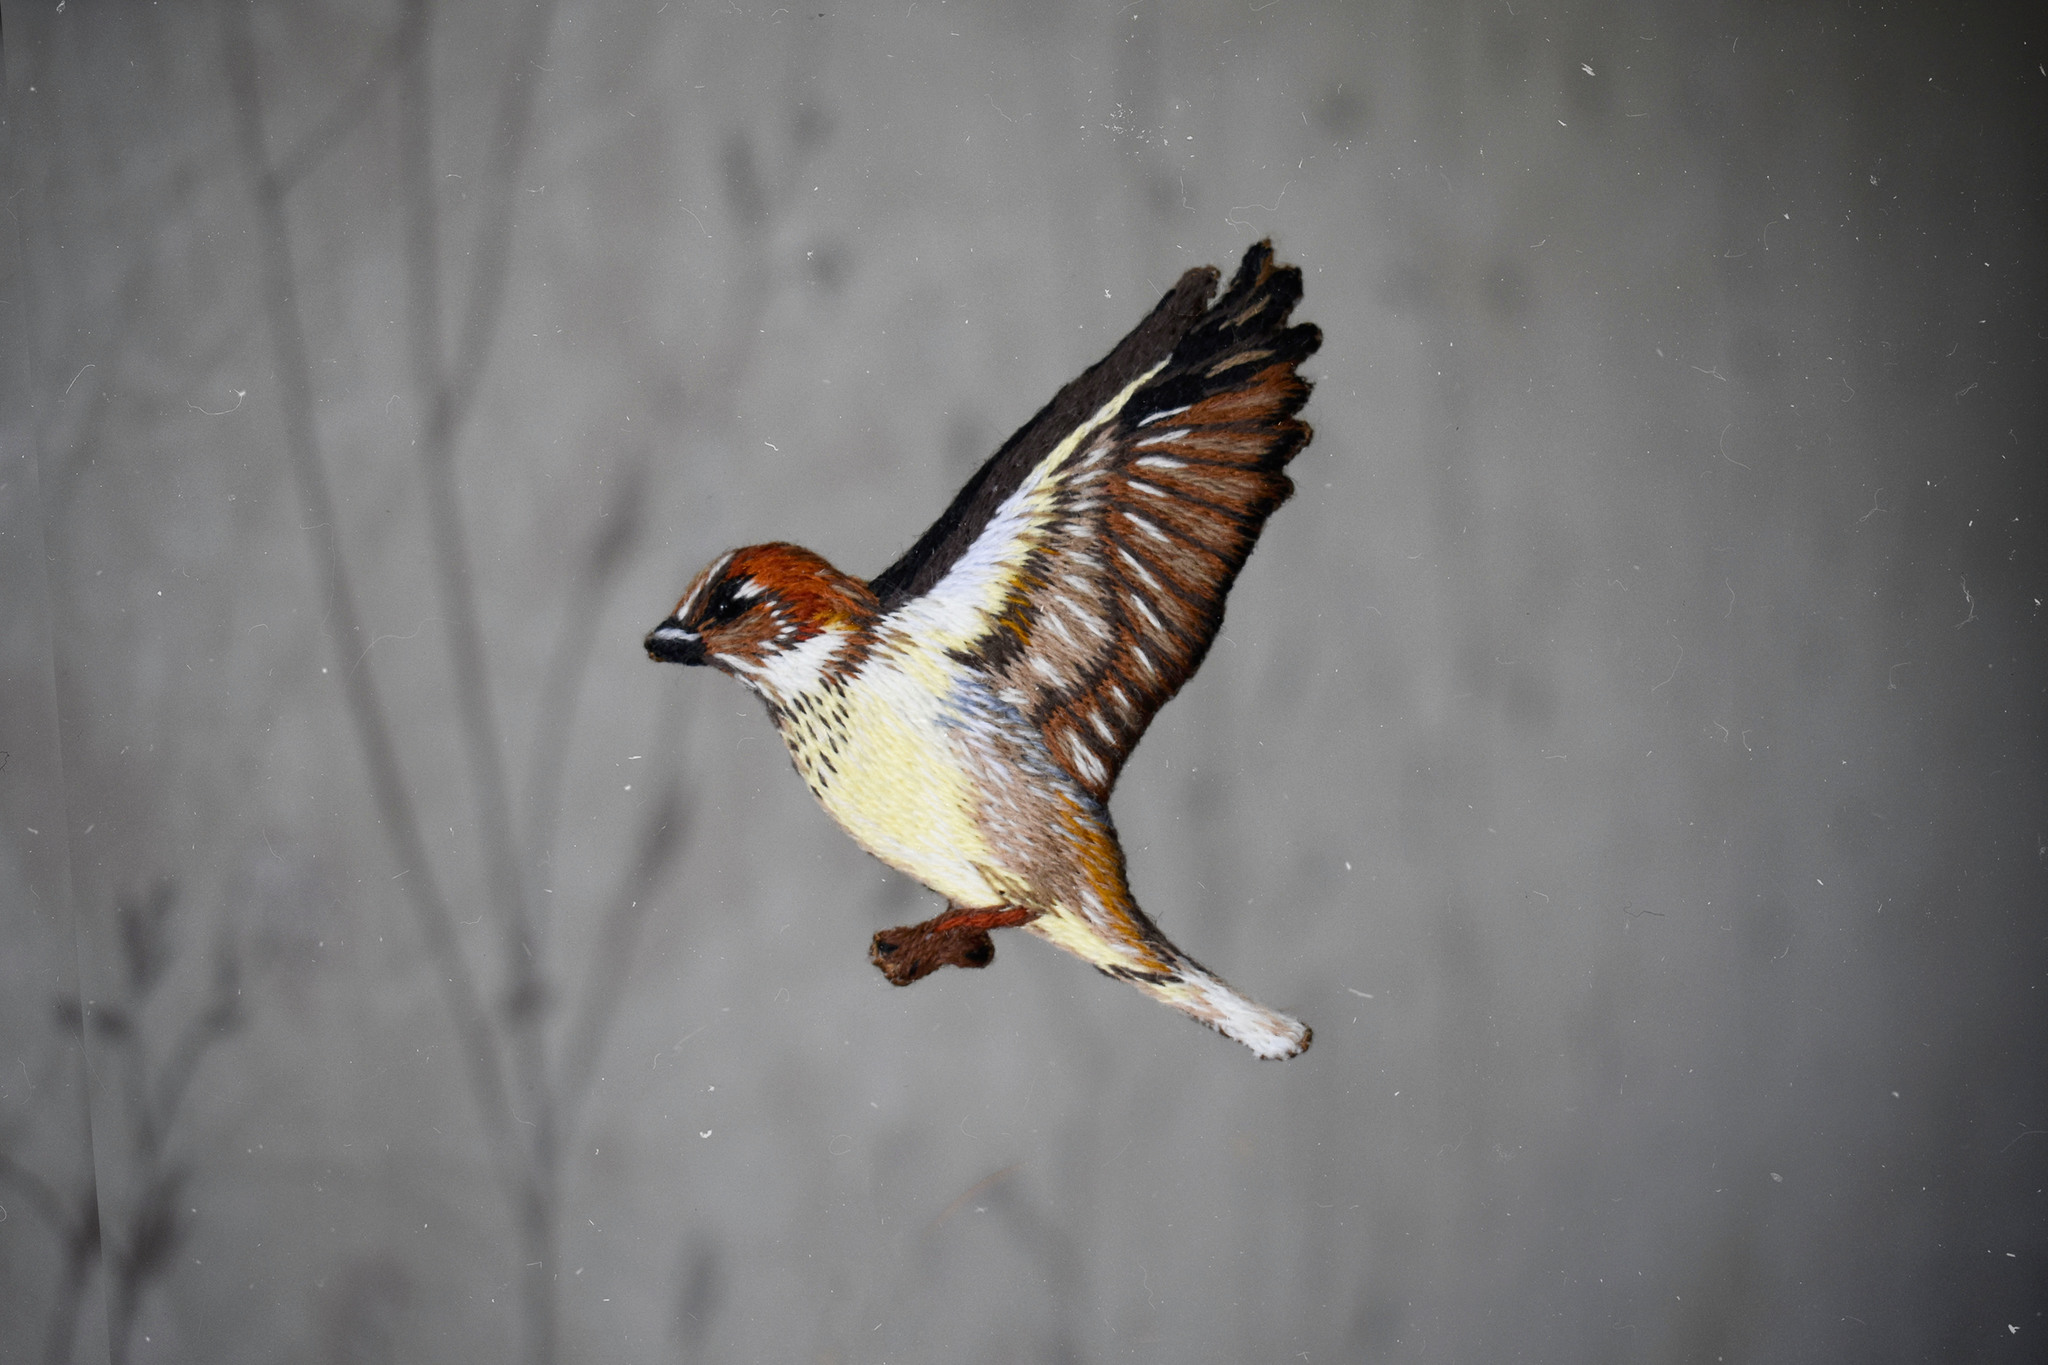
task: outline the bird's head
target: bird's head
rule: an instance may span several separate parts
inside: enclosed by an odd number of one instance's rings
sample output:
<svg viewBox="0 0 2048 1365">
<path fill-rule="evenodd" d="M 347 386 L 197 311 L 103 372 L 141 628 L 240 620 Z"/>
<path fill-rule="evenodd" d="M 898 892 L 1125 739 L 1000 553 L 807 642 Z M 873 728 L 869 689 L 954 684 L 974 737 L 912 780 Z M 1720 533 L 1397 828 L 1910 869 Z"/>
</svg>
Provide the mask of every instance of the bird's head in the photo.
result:
<svg viewBox="0 0 2048 1365">
<path fill-rule="evenodd" d="M 877 614 L 876 600 L 865 584 L 839 572 L 820 556 L 791 544 L 773 543 L 735 550 L 717 559 L 695 577 L 670 615 L 645 638 L 647 653 L 656 661 L 718 667 L 778 702 L 806 691 Z"/>
</svg>

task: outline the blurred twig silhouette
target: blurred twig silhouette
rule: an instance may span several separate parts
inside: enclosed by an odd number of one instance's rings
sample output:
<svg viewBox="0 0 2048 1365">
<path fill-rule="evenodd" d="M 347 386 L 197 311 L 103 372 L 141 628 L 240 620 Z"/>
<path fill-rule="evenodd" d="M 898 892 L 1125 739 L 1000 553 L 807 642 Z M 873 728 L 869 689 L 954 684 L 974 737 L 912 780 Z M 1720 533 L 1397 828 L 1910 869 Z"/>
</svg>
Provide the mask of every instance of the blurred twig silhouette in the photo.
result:
<svg viewBox="0 0 2048 1365">
<path fill-rule="evenodd" d="M 90 1151 L 85 1151 L 82 1174 L 65 1188 L 14 1155 L 31 1117 L 42 1111 L 33 1102 L 48 1089 L 55 1070 L 67 1060 L 53 1050 L 43 1072 L 26 1093 L 31 1104 L 0 1127 L 0 1185 L 21 1194 L 28 1208 L 49 1227 L 60 1243 L 61 1263 L 45 1336 L 44 1361 L 58 1365 L 69 1360 L 80 1309 L 94 1270 L 99 1266 L 101 1236 L 97 1184 L 93 1177 Z M 68 1060 L 78 1073 L 74 1092 L 80 1100 L 79 1133 L 89 1133 L 91 1126 L 78 1034 L 82 1033 L 76 1000 L 59 1000 L 53 1017 L 60 1030 L 72 1034 Z"/>
<path fill-rule="evenodd" d="M 684 835 L 685 800 L 672 780 L 647 810 L 633 856 L 604 905 L 578 989 L 564 996 L 535 890 L 551 856 L 574 717 L 602 606 L 641 534 L 642 471 L 631 467 L 583 553 L 543 676 L 521 799 L 515 801 L 454 465 L 491 353 L 508 284 L 517 179 L 529 153 L 531 118 L 556 12 L 550 0 L 520 10 L 498 91 L 493 134 L 481 181 L 467 187 L 476 214 L 464 253 L 446 251 L 450 234 L 437 205 L 431 4 L 411 0 L 349 95 L 296 146 L 279 155 L 267 141 L 255 35 L 245 6 L 227 6 L 224 40 L 241 157 L 260 223 L 262 304 L 277 368 L 286 453 L 301 497 L 322 600 L 348 713 L 364 757 L 375 806 L 449 1014 L 493 1169 L 517 1230 L 525 1359 L 547 1365 L 559 1354 L 557 1245 L 559 1201 L 569 1141 L 618 1006 L 637 934 Z M 286 200 L 360 124 L 384 92 L 394 92 L 401 130 L 393 154 L 401 204 L 409 366 L 422 418 L 417 441 L 437 599 L 453 676 L 448 703 L 459 728 L 487 884 L 469 894 L 497 927 L 504 980 L 489 988 L 457 936 L 457 914 L 432 855 L 370 659 L 362 651 L 362 618 L 314 416 L 316 398 Z M 735 308 L 759 310 L 766 296 L 758 231 L 743 234 Z M 694 389 L 728 402 L 744 354 L 733 352 Z M 762 227 L 775 197 L 763 190 L 734 204 L 749 228 Z M 466 275 L 451 289 L 441 276 L 443 259 L 467 261 Z"/>
<path fill-rule="evenodd" d="M 0 1181 L 18 1189 L 62 1242 L 63 1262 L 45 1336 L 44 1359 L 53 1365 L 72 1358 L 80 1308 L 96 1267 L 107 1268 L 109 1356 L 116 1363 L 125 1359 L 142 1297 L 152 1282 L 167 1273 L 190 1225 L 180 1198 L 190 1174 L 188 1162 L 171 1151 L 170 1136 L 191 1083 L 207 1053 L 244 1025 L 238 958 L 225 939 L 217 950 L 204 1006 L 179 1024 L 144 1019 L 157 995 L 176 956 L 173 927 L 179 896 L 168 880 L 115 906 L 121 965 L 119 999 L 88 1004 L 63 996 L 54 1002 L 53 1023 L 70 1041 L 69 1054 L 82 1062 L 86 1034 L 96 1038 L 121 1110 L 134 1172 L 134 1193 L 125 1209 L 113 1210 L 108 1232 L 103 1234 L 101 1194 L 90 1159 L 65 1189 L 10 1155 L 32 1108 L 0 1130 Z M 161 1055 L 154 1055 L 151 1038 L 171 1039 Z"/>
</svg>

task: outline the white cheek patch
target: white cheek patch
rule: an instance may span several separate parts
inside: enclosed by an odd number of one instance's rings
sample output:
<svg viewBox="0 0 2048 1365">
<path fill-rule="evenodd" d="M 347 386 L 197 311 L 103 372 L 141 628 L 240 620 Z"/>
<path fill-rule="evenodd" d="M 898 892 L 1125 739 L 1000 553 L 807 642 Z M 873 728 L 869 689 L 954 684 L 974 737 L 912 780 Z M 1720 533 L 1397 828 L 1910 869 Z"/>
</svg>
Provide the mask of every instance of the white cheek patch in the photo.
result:
<svg viewBox="0 0 2048 1365">
<path fill-rule="evenodd" d="M 846 633 L 827 630 L 791 648 L 773 653 L 762 660 L 757 674 L 784 698 L 793 698 L 814 689 L 828 666 L 848 639 Z"/>
</svg>

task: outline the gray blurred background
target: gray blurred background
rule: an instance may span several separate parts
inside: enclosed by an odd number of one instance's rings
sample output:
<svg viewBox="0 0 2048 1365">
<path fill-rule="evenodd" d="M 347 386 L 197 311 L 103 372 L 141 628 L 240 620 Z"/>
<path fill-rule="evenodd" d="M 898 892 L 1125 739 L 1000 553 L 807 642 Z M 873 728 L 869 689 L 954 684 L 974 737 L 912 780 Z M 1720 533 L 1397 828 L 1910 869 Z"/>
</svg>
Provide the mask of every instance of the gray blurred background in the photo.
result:
<svg viewBox="0 0 2048 1365">
<path fill-rule="evenodd" d="M 6 7 L 5 364 L 0 367 L 0 1360 L 29 1362 L 2039 1360 L 2048 1249 L 2042 527 L 2046 30 L 1995 14 L 1781 5 L 738 3 L 72 4 Z M 1194 264 L 1225 265 L 1265 234 L 1305 272 L 1315 430 L 1206 666 L 1139 748 L 1114 801 L 1139 897 L 1186 949 L 1317 1030 L 1305 1059 L 1270 1065 L 1018 934 L 991 967 L 893 991 L 865 961 L 871 931 L 933 914 L 937 901 L 865 856 L 815 808 L 755 703 L 725 678 L 649 664 L 638 644 L 699 564 L 731 545 L 787 537 L 869 575 L 907 547 L 979 461 Z"/>
</svg>

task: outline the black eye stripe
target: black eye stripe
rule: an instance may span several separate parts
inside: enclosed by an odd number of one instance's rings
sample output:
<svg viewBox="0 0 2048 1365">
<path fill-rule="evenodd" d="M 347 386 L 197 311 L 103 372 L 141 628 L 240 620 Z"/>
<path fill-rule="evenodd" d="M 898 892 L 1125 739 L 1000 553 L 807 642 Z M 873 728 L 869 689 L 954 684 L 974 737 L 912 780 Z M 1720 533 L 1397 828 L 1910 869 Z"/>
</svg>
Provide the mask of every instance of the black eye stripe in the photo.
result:
<svg viewBox="0 0 2048 1365">
<path fill-rule="evenodd" d="M 702 611 L 703 619 L 721 623 L 730 621 L 743 614 L 750 602 L 738 596 L 740 581 L 732 579 L 727 579 L 720 582 L 707 598 Z"/>
</svg>

